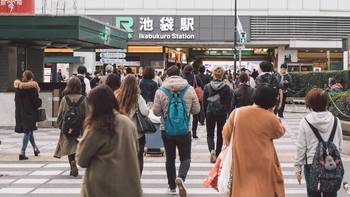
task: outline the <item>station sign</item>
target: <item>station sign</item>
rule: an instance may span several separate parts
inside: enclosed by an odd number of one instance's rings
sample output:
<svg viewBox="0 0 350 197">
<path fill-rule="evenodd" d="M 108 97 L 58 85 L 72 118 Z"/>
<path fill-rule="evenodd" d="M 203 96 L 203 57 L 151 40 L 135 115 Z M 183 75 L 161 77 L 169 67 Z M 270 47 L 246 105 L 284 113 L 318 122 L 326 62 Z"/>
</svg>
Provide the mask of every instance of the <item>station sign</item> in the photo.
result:
<svg viewBox="0 0 350 197">
<path fill-rule="evenodd" d="M 104 59 L 105 58 L 121 59 L 126 58 L 126 54 L 124 53 L 100 53 L 100 57 Z"/>
<path fill-rule="evenodd" d="M 100 59 L 100 62 L 103 64 L 110 64 L 123 63 L 127 61 L 124 59 Z"/>
</svg>

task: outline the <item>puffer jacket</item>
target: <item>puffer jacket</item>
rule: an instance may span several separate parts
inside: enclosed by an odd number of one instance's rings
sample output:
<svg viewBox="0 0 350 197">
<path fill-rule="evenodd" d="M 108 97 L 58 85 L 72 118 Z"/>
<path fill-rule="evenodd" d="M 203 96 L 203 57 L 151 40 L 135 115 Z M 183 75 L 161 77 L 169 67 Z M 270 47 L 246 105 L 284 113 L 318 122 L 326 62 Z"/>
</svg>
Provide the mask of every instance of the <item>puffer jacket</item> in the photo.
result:
<svg viewBox="0 0 350 197">
<path fill-rule="evenodd" d="M 168 97 L 162 90 L 158 89 L 156 93 L 153 107 L 153 111 L 156 116 L 160 116 L 162 117 L 161 122 L 161 130 L 164 130 L 164 118 L 167 114 L 168 104 L 169 100 Z M 184 101 L 186 105 L 186 110 L 188 114 L 198 114 L 200 111 L 200 104 L 194 89 L 191 85 L 188 90 L 186 92 L 183 98 Z M 171 91 L 171 92 L 178 93 L 185 88 L 188 84 L 187 80 L 186 80 L 179 76 L 173 76 L 168 78 L 163 82 L 162 87 L 163 87 Z M 189 126 L 189 131 L 192 129 L 191 120 Z"/>
</svg>

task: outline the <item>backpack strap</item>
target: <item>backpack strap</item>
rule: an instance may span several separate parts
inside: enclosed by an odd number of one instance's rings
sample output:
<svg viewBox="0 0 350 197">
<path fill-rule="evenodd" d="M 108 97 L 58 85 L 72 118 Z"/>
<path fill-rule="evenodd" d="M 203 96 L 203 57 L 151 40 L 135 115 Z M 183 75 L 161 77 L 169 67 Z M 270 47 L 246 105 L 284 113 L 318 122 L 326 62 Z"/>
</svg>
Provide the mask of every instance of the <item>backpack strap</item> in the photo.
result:
<svg viewBox="0 0 350 197">
<path fill-rule="evenodd" d="M 195 75 L 193 75 L 193 87 L 196 88 L 198 87 L 197 80 Z"/>
<path fill-rule="evenodd" d="M 337 128 L 338 124 L 337 126 L 338 122 L 336 117 L 334 117 L 334 122 L 331 134 L 328 140 L 328 143 L 333 142 Z"/>
<path fill-rule="evenodd" d="M 189 88 L 189 85 L 185 85 L 187 86 L 182 90 L 180 91 L 179 96 L 181 98 L 183 98 L 185 94 Z"/>
<path fill-rule="evenodd" d="M 319 131 L 305 118 L 306 121 L 312 130 L 319 142 L 321 142 L 324 146 L 325 144 L 325 143 L 320 134 L 319 135 Z"/>
<path fill-rule="evenodd" d="M 85 96 L 81 96 L 77 102 L 76 105 L 79 106 L 80 106 L 83 101 L 85 98 Z"/>
<path fill-rule="evenodd" d="M 68 106 L 72 106 L 74 104 L 78 106 L 82 103 L 85 97 L 86 96 L 81 96 L 77 102 L 76 103 L 71 101 L 68 96 L 65 96 L 66 102 L 68 105 Z"/>
<path fill-rule="evenodd" d="M 160 88 L 160 90 L 164 92 L 168 97 L 169 99 L 173 97 L 174 95 L 171 91 L 164 87 Z"/>
<path fill-rule="evenodd" d="M 69 98 L 67 94 L 65 97 L 66 102 L 68 105 L 69 106 L 73 105 L 72 104 L 71 100 Z"/>
</svg>

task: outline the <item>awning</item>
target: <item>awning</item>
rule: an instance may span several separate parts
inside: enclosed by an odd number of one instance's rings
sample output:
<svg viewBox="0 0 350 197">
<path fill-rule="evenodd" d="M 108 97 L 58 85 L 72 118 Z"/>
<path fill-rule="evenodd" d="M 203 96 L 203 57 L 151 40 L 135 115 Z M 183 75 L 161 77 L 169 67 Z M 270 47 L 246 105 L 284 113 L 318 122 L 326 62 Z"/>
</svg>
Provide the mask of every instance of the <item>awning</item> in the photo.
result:
<svg viewBox="0 0 350 197">
<path fill-rule="evenodd" d="M 91 18 L 80 16 L 0 16 L 0 44 L 10 44 L 8 45 L 25 44 L 31 46 L 43 48 L 49 47 L 54 48 L 92 49 L 99 48 L 127 48 L 127 42 L 128 36 L 126 32 L 115 27 L 103 23 Z"/>
</svg>

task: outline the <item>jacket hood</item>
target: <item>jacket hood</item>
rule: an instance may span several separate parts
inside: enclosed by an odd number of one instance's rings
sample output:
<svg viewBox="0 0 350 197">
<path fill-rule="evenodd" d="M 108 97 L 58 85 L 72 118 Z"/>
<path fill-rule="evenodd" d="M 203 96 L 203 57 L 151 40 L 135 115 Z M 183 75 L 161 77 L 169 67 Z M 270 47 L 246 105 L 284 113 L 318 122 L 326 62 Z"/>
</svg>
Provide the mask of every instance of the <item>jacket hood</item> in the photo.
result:
<svg viewBox="0 0 350 197">
<path fill-rule="evenodd" d="M 330 132 L 332 130 L 334 122 L 334 118 L 333 114 L 327 111 L 328 112 L 312 112 L 306 116 L 306 118 L 319 132 L 324 133 Z"/>
<path fill-rule="evenodd" d="M 185 88 L 188 84 L 187 80 L 186 80 L 179 76 L 171 76 L 164 81 L 162 85 L 164 87 L 172 92 L 179 92 Z"/>
<path fill-rule="evenodd" d="M 214 80 L 210 82 L 210 84 L 211 88 L 215 91 L 217 91 L 221 89 L 225 86 L 225 83 L 222 81 Z"/>
<path fill-rule="evenodd" d="M 31 89 L 36 89 L 39 93 L 40 89 L 40 88 L 37 82 L 35 81 L 33 81 L 23 82 L 19 80 L 15 80 L 14 83 L 14 88 L 22 90 Z"/>
</svg>

